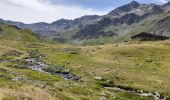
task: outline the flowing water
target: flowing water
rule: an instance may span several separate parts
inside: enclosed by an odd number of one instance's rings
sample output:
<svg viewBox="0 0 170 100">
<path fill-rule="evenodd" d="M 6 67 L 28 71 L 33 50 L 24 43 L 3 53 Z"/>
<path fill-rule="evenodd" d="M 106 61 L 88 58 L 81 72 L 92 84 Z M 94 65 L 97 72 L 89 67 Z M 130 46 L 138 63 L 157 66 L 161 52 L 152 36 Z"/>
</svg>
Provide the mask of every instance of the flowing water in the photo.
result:
<svg viewBox="0 0 170 100">
<path fill-rule="evenodd" d="M 47 72 L 43 69 L 50 66 L 51 65 L 46 64 L 42 61 L 39 60 L 35 58 L 31 58 L 29 59 L 25 59 L 26 63 L 27 63 L 26 67 L 33 70 L 46 73 L 59 76 L 67 80 L 72 80 L 76 81 L 80 79 L 79 77 L 78 79 L 78 77 L 74 75 L 69 72 L 59 72 L 53 73 Z"/>
<path fill-rule="evenodd" d="M 69 72 L 65 73 L 60 72 L 53 74 L 55 73 L 51 73 L 44 71 L 46 70 L 42 70 L 46 67 L 48 67 L 51 65 L 45 64 L 45 63 L 41 61 L 36 59 L 37 58 L 32 58 L 28 59 L 25 59 L 26 63 L 27 61 L 27 65 L 26 67 L 33 70 L 46 73 L 56 75 L 61 77 L 67 80 L 73 80 L 75 81 L 81 79 L 77 77 L 78 76 L 73 75 Z M 149 97 L 153 97 L 154 99 L 155 100 L 165 100 L 165 97 L 161 96 L 162 95 L 157 92 L 154 93 L 150 92 L 145 92 L 142 90 L 131 90 L 124 88 L 119 87 L 121 86 L 116 86 L 114 87 L 105 87 L 105 89 L 112 90 L 120 91 L 123 92 L 127 92 L 136 94 L 142 96 Z"/>
</svg>

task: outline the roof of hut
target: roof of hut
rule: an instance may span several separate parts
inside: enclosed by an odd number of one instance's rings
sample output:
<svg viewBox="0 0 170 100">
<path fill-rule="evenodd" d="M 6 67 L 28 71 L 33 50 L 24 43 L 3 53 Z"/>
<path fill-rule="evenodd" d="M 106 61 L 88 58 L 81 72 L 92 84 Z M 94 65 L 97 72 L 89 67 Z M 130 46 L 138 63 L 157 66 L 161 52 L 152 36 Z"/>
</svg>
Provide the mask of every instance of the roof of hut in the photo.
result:
<svg viewBox="0 0 170 100">
<path fill-rule="evenodd" d="M 141 32 L 137 34 L 130 37 L 131 38 L 136 38 L 142 36 L 148 36 L 153 37 L 164 38 L 168 38 L 166 39 L 170 38 L 170 37 L 160 35 L 146 32 Z"/>
</svg>

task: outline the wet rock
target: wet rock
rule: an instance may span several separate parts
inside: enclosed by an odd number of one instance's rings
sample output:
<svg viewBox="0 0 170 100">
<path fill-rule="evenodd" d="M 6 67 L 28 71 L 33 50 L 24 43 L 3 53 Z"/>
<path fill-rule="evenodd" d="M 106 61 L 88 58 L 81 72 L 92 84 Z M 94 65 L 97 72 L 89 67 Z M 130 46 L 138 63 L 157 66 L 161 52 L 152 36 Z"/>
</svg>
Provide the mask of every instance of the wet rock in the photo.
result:
<svg viewBox="0 0 170 100">
<path fill-rule="evenodd" d="M 36 87 L 43 88 L 41 89 L 45 88 L 45 86 L 41 84 L 36 84 Z"/>
<path fill-rule="evenodd" d="M 5 68 L 0 68 L 0 71 L 3 72 L 7 72 L 9 70 L 3 69 Z"/>
<path fill-rule="evenodd" d="M 107 94 L 103 92 L 99 95 L 104 96 L 108 95 Z"/>
<path fill-rule="evenodd" d="M 68 69 L 63 72 L 65 73 L 69 73 L 71 71 Z"/>
<path fill-rule="evenodd" d="M 157 97 L 161 97 L 160 96 L 159 92 L 155 92 L 155 94 Z"/>
<path fill-rule="evenodd" d="M 12 78 L 11 80 L 14 81 L 19 81 L 26 80 L 26 78 L 17 76 L 17 77 Z"/>
<path fill-rule="evenodd" d="M 139 93 L 143 94 L 143 90 L 138 90 Z"/>
<path fill-rule="evenodd" d="M 106 100 L 106 97 L 102 96 L 98 98 L 100 99 L 98 100 Z"/>
<path fill-rule="evenodd" d="M 76 77 L 76 76 L 69 73 L 56 73 L 56 75 L 60 76 L 67 80 L 72 80 L 77 81 L 81 78 Z"/>
<path fill-rule="evenodd" d="M 101 77 L 95 77 L 93 78 L 100 81 L 104 78 Z"/>
</svg>

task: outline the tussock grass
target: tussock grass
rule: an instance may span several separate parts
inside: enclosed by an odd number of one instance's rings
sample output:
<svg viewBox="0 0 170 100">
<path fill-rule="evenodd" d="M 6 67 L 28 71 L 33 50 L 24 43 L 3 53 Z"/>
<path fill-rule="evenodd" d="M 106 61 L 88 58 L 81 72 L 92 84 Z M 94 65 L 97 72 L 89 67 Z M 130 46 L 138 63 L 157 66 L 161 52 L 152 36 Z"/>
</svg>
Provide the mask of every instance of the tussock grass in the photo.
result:
<svg viewBox="0 0 170 100">
<path fill-rule="evenodd" d="M 12 50 L 16 50 L 23 53 L 20 55 L 13 55 L 12 60 L 19 59 L 19 62 L 6 62 L 0 63 L 0 68 L 5 68 L 9 70 L 8 72 L 0 72 L 7 77 L 5 77 L 0 80 L 0 84 L 6 84 L 6 87 L 9 87 L 11 80 L 6 79 L 9 74 L 9 79 L 18 76 L 24 76 L 28 81 L 19 80 L 18 82 L 12 82 L 15 88 L 11 89 L 16 92 L 17 90 L 15 86 L 20 86 L 26 84 L 32 84 L 35 88 L 39 83 L 38 87 L 47 89 L 51 91 L 50 95 L 54 94 L 60 100 L 64 99 L 68 100 L 73 99 L 73 100 L 88 99 L 98 100 L 101 96 L 100 94 L 104 91 L 107 95 L 106 96 L 107 100 L 115 98 L 119 99 L 121 98 L 132 99 L 145 100 L 149 100 L 152 98 L 143 97 L 133 94 L 125 93 L 114 91 L 110 91 L 103 89 L 101 85 L 98 85 L 94 79 L 94 77 L 101 77 L 106 78 L 109 80 L 113 80 L 114 84 L 122 86 L 140 89 L 153 92 L 157 91 L 165 95 L 170 95 L 170 73 L 170 69 L 169 65 L 170 57 L 169 53 L 170 47 L 170 41 L 144 42 L 130 42 L 124 43 L 103 45 L 93 46 L 77 46 L 61 44 L 57 44 L 38 42 L 32 45 L 32 43 L 28 42 L 10 41 L 4 40 L 0 42 L 0 51 L 1 58 L 5 53 L 7 58 L 11 56 L 7 52 Z M 40 59 L 48 64 L 56 66 L 63 66 L 74 74 L 80 77 L 82 82 L 66 81 L 58 77 L 26 69 L 11 67 L 8 65 L 14 65 L 21 66 L 25 63 L 21 63 L 24 58 L 29 58 L 32 51 L 38 51 L 37 55 L 32 54 L 39 57 Z M 113 84 L 107 84 L 107 81 L 103 81 L 98 84 L 111 85 Z M 3 90 L 4 85 L 0 85 Z M 7 99 L 11 97 L 7 95 Z M 35 84 L 31 83 L 34 81 Z M 33 91 L 29 93 L 34 93 Z"/>
</svg>

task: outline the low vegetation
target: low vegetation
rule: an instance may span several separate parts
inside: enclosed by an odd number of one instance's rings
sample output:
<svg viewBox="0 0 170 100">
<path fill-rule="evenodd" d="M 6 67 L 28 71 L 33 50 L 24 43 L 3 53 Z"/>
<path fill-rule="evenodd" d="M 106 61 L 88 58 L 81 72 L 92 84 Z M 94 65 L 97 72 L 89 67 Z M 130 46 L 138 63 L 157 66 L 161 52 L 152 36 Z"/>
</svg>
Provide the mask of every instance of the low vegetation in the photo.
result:
<svg viewBox="0 0 170 100">
<path fill-rule="evenodd" d="M 40 89 L 47 93 L 46 89 L 51 92 L 49 94 L 52 98 L 59 99 L 96 99 L 100 98 L 110 99 L 133 99 L 150 100 L 152 97 L 143 97 L 136 95 L 132 93 L 128 93 L 114 90 L 110 91 L 103 87 L 115 87 L 113 86 L 125 87 L 133 90 L 138 89 L 151 92 L 158 92 L 167 97 L 170 95 L 169 78 L 169 57 L 170 43 L 169 41 L 159 42 L 151 42 L 127 43 L 113 44 L 97 46 L 72 46 L 60 44 L 36 43 L 39 45 L 34 45 L 34 47 L 28 47 L 31 43 L 20 44 L 19 42 L 13 42 L 13 44 L 4 45 L 4 43 L 10 43 L 4 40 L 0 43 L 1 58 L 6 60 L 1 60 L 0 67 L 1 65 L 0 83 L 1 89 L 12 89 L 12 91 L 20 91 L 20 86 L 27 87 L 29 83 L 32 87 L 36 87 Z M 54 72 L 52 73 L 70 71 L 82 79 L 78 81 L 66 80 L 58 76 L 30 70 L 31 69 L 24 68 L 25 63 L 23 61 L 27 58 L 36 58 L 40 59 L 45 62 L 51 66 L 44 69 L 48 72 Z M 17 98 L 19 95 L 13 95 L 13 93 L 9 93 L 9 95 L 3 94 L 4 98 L 3 99 Z M 97 80 L 93 77 L 101 77 L 103 80 Z M 34 100 L 30 93 L 28 97 Z M 134 97 L 132 98 L 132 94 Z"/>
<path fill-rule="evenodd" d="M 1 39 L 0 40 L 0 99 L 3 100 L 71 100 L 126 100 L 130 99 L 135 100 L 153 100 L 153 97 L 149 97 L 141 96 L 137 94 L 118 90 L 114 88 L 115 86 L 131 90 L 140 90 L 155 93 L 159 93 L 168 100 L 170 96 L 170 69 L 169 64 L 170 57 L 169 53 L 170 47 L 170 41 L 141 42 L 129 42 L 123 43 L 102 45 L 90 46 L 79 46 L 63 44 L 51 43 L 44 42 L 39 40 L 33 40 L 37 38 L 33 35 L 25 40 L 21 39 L 16 41 L 9 39 L 13 37 L 13 35 L 5 34 L 2 37 L 0 32 Z M 25 63 L 25 59 L 30 59 L 35 58 L 42 61 L 46 64 L 51 65 L 44 69 L 48 72 L 54 72 L 52 73 L 60 72 L 65 73 L 69 72 L 81 78 L 78 80 L 68 80 L 63 78 L 58 75 L 48 73 L 39 71 L 35 71 L 25 67 L 28 63 Z M 17 37 L 20 38 L 19 30 L 8 28 L 2 29 L 7 31 L 12 30 L 18 34 Z M 106 87 L 112 88 L 114 89 L 106 89 Z"/>
</svg>

